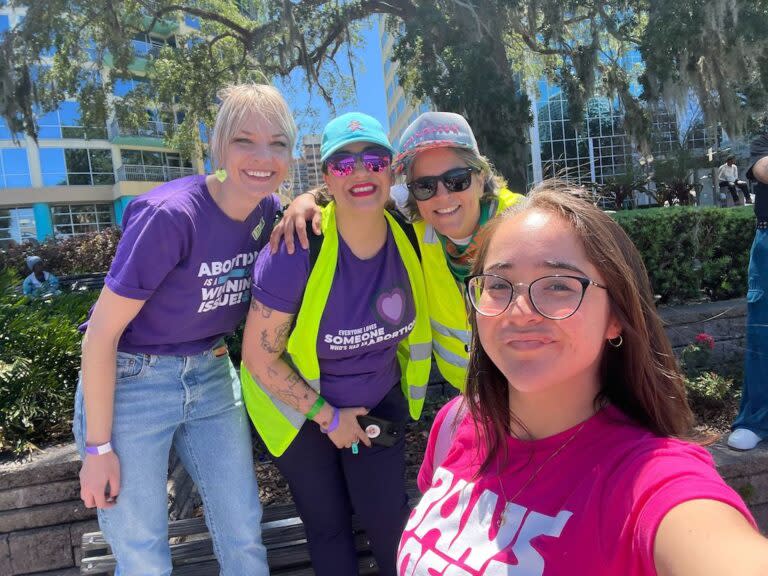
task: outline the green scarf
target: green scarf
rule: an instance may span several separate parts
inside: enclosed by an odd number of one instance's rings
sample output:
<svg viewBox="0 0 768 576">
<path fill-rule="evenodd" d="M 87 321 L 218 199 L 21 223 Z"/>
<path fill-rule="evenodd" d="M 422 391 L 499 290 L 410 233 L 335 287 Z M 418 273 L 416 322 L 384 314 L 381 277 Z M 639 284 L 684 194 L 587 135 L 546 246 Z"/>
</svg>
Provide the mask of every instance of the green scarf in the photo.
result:
<svg viewBox="0 0 768 576">
<path fill-rule="evenodd" d="M 463 286 L 466 278 L 469 274 L 478 246 L 482 243 L 483 231 L 486 224 L 491 217 L 490 212 L 491 203 L 485 201 L 481 201 L 480 209 L 480 218 L 468 244 L 464 246 L 459 246 L 455 244 L 449 239 L 438 233 L 436 234 L 440 240 L 450 270 L 454 278 Z"/>
</svg>

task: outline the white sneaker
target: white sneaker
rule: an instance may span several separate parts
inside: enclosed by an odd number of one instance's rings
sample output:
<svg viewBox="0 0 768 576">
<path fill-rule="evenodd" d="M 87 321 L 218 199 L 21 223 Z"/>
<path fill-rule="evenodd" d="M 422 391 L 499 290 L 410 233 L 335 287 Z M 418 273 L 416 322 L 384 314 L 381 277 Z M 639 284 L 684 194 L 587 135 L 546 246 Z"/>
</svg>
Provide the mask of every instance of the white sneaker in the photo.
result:
<svg viewBox="0 0 768 576">
<path fill-rule="evenodd" d="M 742 428 L 738 428 L 730 434 L 727 440 L 727 445 L 732 449 L 745 451 L 754 449 L 758 443 L 762 440 L 761 437 L 750 430 Z"/>
</svg>

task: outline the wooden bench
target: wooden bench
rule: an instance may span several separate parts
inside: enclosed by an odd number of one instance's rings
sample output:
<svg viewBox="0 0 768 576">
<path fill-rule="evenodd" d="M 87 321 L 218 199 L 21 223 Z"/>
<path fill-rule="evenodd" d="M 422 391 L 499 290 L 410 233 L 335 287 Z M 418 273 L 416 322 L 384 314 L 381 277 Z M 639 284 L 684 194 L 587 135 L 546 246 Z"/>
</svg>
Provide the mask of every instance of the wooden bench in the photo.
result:
<svg viewBox="0 0 768 576">
<path fill-rule="evenodd" d="M 311 565 L 304 527 L 293 504 L 284 504 L 265 507 L 262 521 L 262 540 L 267 550 L 271 576 L 310 576 L 314 574 Z M 213 576 L 219 574 L 219 567 L 213 553 L 212 543 L 203 517 L 173 521 L 169 525 L 169 534 L 174 576 Z M 84 575 L 113 574 L 115 567 L 115 559 L 101 532 L 85 533 L 82 538 L 82 555 L 80 573 Z M 358 557 L 359 572 L 361 576 L 378 574 L 377 566 L 370 549 L 370 543 L 357 518 L 353 516 L 353 528 Z M 418 499 L 418 490 L 412 485 L 408 491 L 411 506 L 415 505 Z"/>
</svg>

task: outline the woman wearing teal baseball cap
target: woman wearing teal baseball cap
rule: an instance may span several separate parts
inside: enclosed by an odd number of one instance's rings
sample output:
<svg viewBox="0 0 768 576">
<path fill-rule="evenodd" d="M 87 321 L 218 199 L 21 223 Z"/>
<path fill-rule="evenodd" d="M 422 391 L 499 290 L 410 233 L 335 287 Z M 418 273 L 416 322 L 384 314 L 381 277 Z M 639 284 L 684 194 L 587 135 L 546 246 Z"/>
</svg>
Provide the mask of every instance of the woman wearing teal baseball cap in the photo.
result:
<svg viewBox="0 0 768 576">
<path fill-rule="evenodd" d="M 463 284 L 477 249 L 481 244 L 487 222 L 523 197 L 508 190 L 503 179 L 493 169 L 488 159 L 481 155 L 471 128 L 463 116 L 448 112 L 425 112 L 408 126 L 401 137 L 398 154 L 393 163 L 395 171 L 405 175 L 409 195 L 402 210 L 412 222 L 420 250 L 430 311 L 435 361 L 443 377 L 457 389 L 464 391 L 471 333 L 467 318 L 463 294 Z M 286 212 L 286 218 L 274 229 L 271 241 L 273 251 L 279 236 L 290 233 L 289 250 L 292 242 L 294 225 L 302 243 L 306 243 L 306 219 L 313 218 L 317 233 L 317 210 L 311 196 L 302 194 Z"/>
<path fill-rule="evenodd" d="M 321 155 L 328 206 L 322 209 L 321 240 L 289 254 L 283 243 L 275 254 L 262 250 L 254 266 L 251 305 L 244 334 L 241 378 L 245 402 L 253 423 L 287 481 L 306 529 L 313 566 L 317 576 L 345 576 L 359 573 L 351 522 L 352 509 L 358 515 L 369 538 L 380 575 L 394 576 L 397 543 L 409 513 L 405 484 L 404 424 L 408 416 L 420 418 L 430 369 L 431 335 L 423 275 L 415 246 L 398 220 L 386 211 L 392 179 L 391 163 L 393 150 L 379 121 L 362 113 L 349 113 L 332 120 L 323 131 Z"/>
</svg>

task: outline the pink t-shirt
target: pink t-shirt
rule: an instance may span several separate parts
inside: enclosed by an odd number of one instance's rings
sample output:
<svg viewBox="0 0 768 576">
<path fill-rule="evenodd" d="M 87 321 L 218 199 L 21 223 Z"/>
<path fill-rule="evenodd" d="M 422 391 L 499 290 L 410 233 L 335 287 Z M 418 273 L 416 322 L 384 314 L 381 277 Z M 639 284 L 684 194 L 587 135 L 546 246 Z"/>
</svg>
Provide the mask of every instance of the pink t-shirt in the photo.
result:
<svg viewBox="0 0 768 576">
<path fill-rule="evenodd" d="M 502 467 L 500 457 L 480 478 L 475 478 L 484 454 L 476 452 L 478 443 L 474 425 L 468 413 L 463 416 L 442 465 L 433 470 L 436 436 L 450 403 L 437 414 L 417 482 L 424 496 L 409 518 L 398 549 L 398 576 L 498 576 L 613 575 L 636 576 L 655 575 L 653 548 L 656 530 L 667 512 L 684 501 L 703 498 L 721 501 L 739 509 L 754 526 L 753 518 L 740 497 L 719 477 L 709 452 L 698 446 L 670 438 L 659 438 L 634 423 L 615 407 L 605 407 L 584 424 L 548 438 L 530 442 L 508 437 L 508 463 Z M 534 480 L 524 486 L 542 465 Z M 503 509 L 505 522 L 498 526 Z"/>
</svg>

